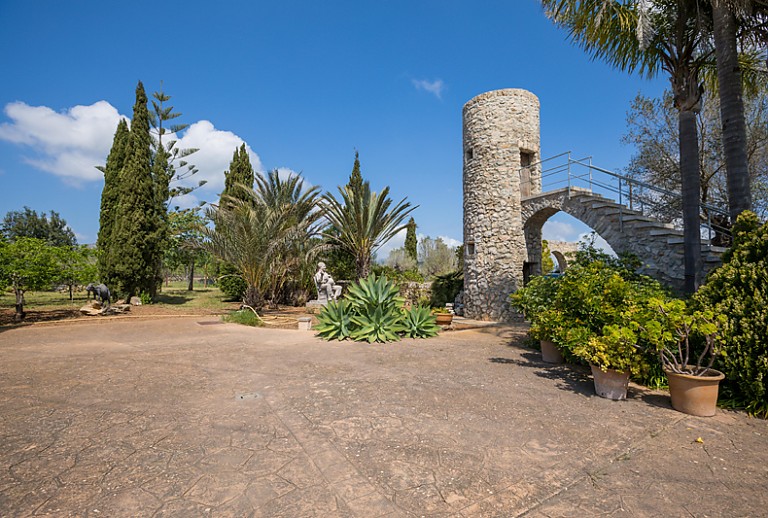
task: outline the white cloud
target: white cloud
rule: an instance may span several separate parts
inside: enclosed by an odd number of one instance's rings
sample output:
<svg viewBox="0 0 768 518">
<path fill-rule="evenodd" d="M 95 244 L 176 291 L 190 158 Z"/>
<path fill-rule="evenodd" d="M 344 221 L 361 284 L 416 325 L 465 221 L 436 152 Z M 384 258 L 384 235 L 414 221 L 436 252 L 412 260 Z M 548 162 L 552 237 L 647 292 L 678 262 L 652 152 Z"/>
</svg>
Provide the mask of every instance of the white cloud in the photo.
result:
<svg viewBox="0 0 768 518">
<path fill-rule="evenodd" d="M 462 244 L 462 241 L 446 236 L 438 236 L 448 247 L 455 248 Z"/>
<path fill-rule="evenodd" d="M 24 160 L 35 167 L 61 177 L 73 184 L 101 179 L 103 174 L 94 167 L 105 163 L 118 122 L 122 117 L 115 108 L 105 101 L 100 101 L 88 106 L 76 106 L 60 113 L 44 106 L 30 106 L 22 102 L 7 103 L 4 112 L 11 121 L 0 124 L 0 139 L 26 147 L 36 153 L 32 156 L 25 156 Z"/>
<path fill-rule="evenodd" d="M 176 135 L 168 135 L 168 139 L 177 139 L 176 147 L 180 149 L 199 148 L 197 152 L 189 156 L 187 160 L 196 166 L 199 172 L 187 180 L 183 184 L 191 186 L 197 185 L 200 180 L 207 180 L 207 184 L 201 189 L 218 194 L 224 189 L 224 171 L 228 170 L 234 151 L 244 143 L 243 139 L 231 132 L 216 129 L 212 123 L 206 120 L 202 120 L 190 125 L 180 138 Z M 259 156 L 246 144 L 246 149 L 249 155 L 250 161 L 255 171 L 260 172 L 264 170 Z"/>
<path fill-rule="evenodd" d="M 415 79 L 412 79 L 412 83 L 417 90 L 422 90 L 430 93 L 434 95 L 439 99 L 442 99 L 442 93 L 445 87 L 445 85 L 442 79 L 438 79 L 431 81 L 424 79 L 419 80 Z"/>
<path fill-rule="evenodd" d="M 577 242 L 584 234 L 572 224 L 568 222 L 554 220 L 550 219 L 543 224 L 542 233 L 542 239 L 556 241 Z"/>
<path fill-rule="evenodd" d="M 105 164 L 119 119 L 128 117 L 121 115 L 108 101 L 99 101 L 89 106 L 76 106 L 59 113 L 46 106 L 30 106 L 22 102 L 7 103 L 4 112 L 11 121 L 0 124 L 0 139 L 25 147 L 31 154 L 22 159 L 32 166 L 60 177 L 69 183 L 76 184 L 102 180 L 102 173 L 94 167 Z M 207 180 L 207 184 L 200 190 L 218 194 L 224 187 L 224 171 L 228 169 L 234 151 L 243 144 L 244 140 L 232 132 L 216 129 L 210 121 L 202 120 L 192 124 L 180 135 L 169 134 L 165 138 L 178 140 L 176 148 L 200 148 L 187 159 L 199 169 L 198 173 L 182 183 L 188 186 L 197 185 L 200 180 Z M 264 170 L 259 157 L 246 143 L 246 148 L 255 171 Z M 193 206 L 197 204 L 197 199 L 189 198 L 182 203 Z M 182 200 L 173 200 L 177 205 Z"/>
</svg>

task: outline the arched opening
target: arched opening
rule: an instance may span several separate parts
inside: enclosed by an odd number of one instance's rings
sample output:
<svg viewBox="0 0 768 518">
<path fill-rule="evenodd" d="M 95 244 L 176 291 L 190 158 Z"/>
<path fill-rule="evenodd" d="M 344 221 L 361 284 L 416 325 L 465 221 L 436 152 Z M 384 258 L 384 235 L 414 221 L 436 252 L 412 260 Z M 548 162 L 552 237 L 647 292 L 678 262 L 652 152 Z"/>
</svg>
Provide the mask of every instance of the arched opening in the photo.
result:
<svg viewBox="0 0 768 518">
<path fill-rule="evenodd" d="M 525 223 L 524 229 L 528 258 L 524 265 L 524 275 L 525 281 L 532 276 L 548 272 L 542 272 L 542 240 L 546 240 L 552 259 L 555 264 L 555 272 L 562 273 L 567 268 L 571 254 L 577 251 L 580 243 L 589 242 L 594 232 L 594 246 L 612 256 L 616 255 L 611 246 L 590 227 L 578 219 L 553 207 L 546 207 L 533 214 Z"/>
</svg>

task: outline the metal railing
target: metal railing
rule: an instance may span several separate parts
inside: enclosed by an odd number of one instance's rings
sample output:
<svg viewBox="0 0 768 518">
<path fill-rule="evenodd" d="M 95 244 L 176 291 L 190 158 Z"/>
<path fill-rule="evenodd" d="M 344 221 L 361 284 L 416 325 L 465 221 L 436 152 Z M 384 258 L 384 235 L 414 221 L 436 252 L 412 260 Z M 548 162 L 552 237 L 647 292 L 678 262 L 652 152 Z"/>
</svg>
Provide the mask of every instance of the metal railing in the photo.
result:
<svg viewBox="0 0 768 518">
<path fill-rule="evenodd" d="M 523 188 L 523 192 L 529 191 L 531 196 L 564 188 L 568 189 L 569 195 L 574 193 L 573 188 L 584 189 L 618 203 L 621 207 L 627 207 L 632 213 L 654 218 L 667 223 L 672 223 L 675 228 L 682 229 L 682 197 L 681 193 L 665 189 L 594 165 L 591 156 L 573 160 L 570 150 L 522 167 L 520 173 L 527 168 L 530 179 L 528 189 Z M 715 238 L 728 240 L 730 236 L 730 228 L 719 223 L 728 221 L 728 212 L 711 204 L 700 204 L 703 236 L 711 245 Z"/>
</svg>

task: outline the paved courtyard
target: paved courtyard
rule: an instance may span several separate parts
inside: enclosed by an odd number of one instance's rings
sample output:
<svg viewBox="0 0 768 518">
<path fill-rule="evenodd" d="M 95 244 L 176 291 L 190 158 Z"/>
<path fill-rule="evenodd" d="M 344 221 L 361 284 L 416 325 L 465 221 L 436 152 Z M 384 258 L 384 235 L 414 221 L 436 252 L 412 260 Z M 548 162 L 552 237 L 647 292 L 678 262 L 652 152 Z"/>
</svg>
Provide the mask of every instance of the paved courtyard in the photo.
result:
<svg viewBox="0 0 768 518">
<path fill-rule="evenodd" d="M 199 317 L 37 325 L 0 332 L 0 516 L 359 517 L 445 516 L 450 517 L 518 516 L 545 517 L 624 516 L 706 517 L 768 516 L 768 422 L 721 409 L 714 418 L 694 418 L 671 410 L 666 395 L 632 386 L 628 402 L 614 402 L 595 397 L 589 376 L 577 370 L 540 363 L 538 354 L 521 346 L 524 329 L 446 332 L 437 339 L 381 345 L 321 342 L 311 332 L 253 329 Z"/>
</svg>

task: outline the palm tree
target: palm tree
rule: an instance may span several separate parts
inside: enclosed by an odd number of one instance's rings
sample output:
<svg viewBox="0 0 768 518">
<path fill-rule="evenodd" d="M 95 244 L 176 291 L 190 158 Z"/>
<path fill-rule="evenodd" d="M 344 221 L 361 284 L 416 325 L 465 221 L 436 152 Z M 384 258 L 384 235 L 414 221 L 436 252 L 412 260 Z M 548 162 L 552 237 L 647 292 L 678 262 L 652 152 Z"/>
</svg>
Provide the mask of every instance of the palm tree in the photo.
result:
<svg viewBox="0 0 768 518">
<path fill-rule="evenodd" d="M 653 77 L 663 70 L 669 75 L 676 107 L 679 115 L 680 161 L 683 206 L 685 291 L 693 293 L 701 280 L 700 221 L 700 187 L 696 114 L 700 107 L 701 93 L 700 72 L 711 61 L 709 53 L 703 51 L 706 32 L 703 26 L 707 19 L 704 7 L 696 0 L 648 0 L 640 2 L 636 0 L 542 0 L 548 16 L 557 24 L 567 29 L 571 38 L 595 58 L 599 58 L 616 67 L 631 73 L 635 71 L 646 77 Z"/>
<path fill-rule="evenodd" d="M 359 188 L 347 186 L 337 188 L 342 200 L 337 200 L 330 192 L 323 195 L 323 212 L 330 225 L 335 231 L 326 230 L 323 234 L 329 241 L 346 250 L 355 257 L 357 279 L 367 277 L 370 271 L 373 252 L 406 227 L 405 218 L 418 206 L 412 206 L 404 199 L 391 208 L 392 200 L 388 197 L 389 187 L 384 188 L 381 193 L 371 192 L 369 181 L 365 181 Z"/>
<path fill-rule="evenodd" d="M 305 189 L 302 177 L 294 176 L 282 181 L 276 170 L 268 173 L 267 177 L 257 176 L 257 187 L 242 199 L 228 196 L 224 205 L 207 208 L 206 215 L 215 225 L 203 228 L 206 239 L 206 247 L 216 256 L 234 266 L 248 285 L 243 302 L 257 311 L 263 307 L 266 295 L 271 295 L 272 303 L 276 304 L 277 297 L 288 276 L 298 270 L 302 260 L 311 256 L 313 249 L 311 239 L 319 230 L 317 224 L 321 214 L 318 208 L 319 187 Z"/>
<path fill-rule="evenodd" d="M 739 26 L 745 27 L 748 34 L 752 28 L 756 33 L 761 25 L 764 33 L 768 11 L 768 0 L 712 0 L 713 33 L 716 55 L 724 151 L 726 167 L 730 219 L 732 223 L 742 211 L 751 209 L 751 191 L 748 164 L 746 127 L 743 94 L 743 78 L 737 43 L 738 39 Z M 751 36 L 759 38 L 758 33 Z M 754 27 L 755 22 L 759 27 Z"/>
</svg>

